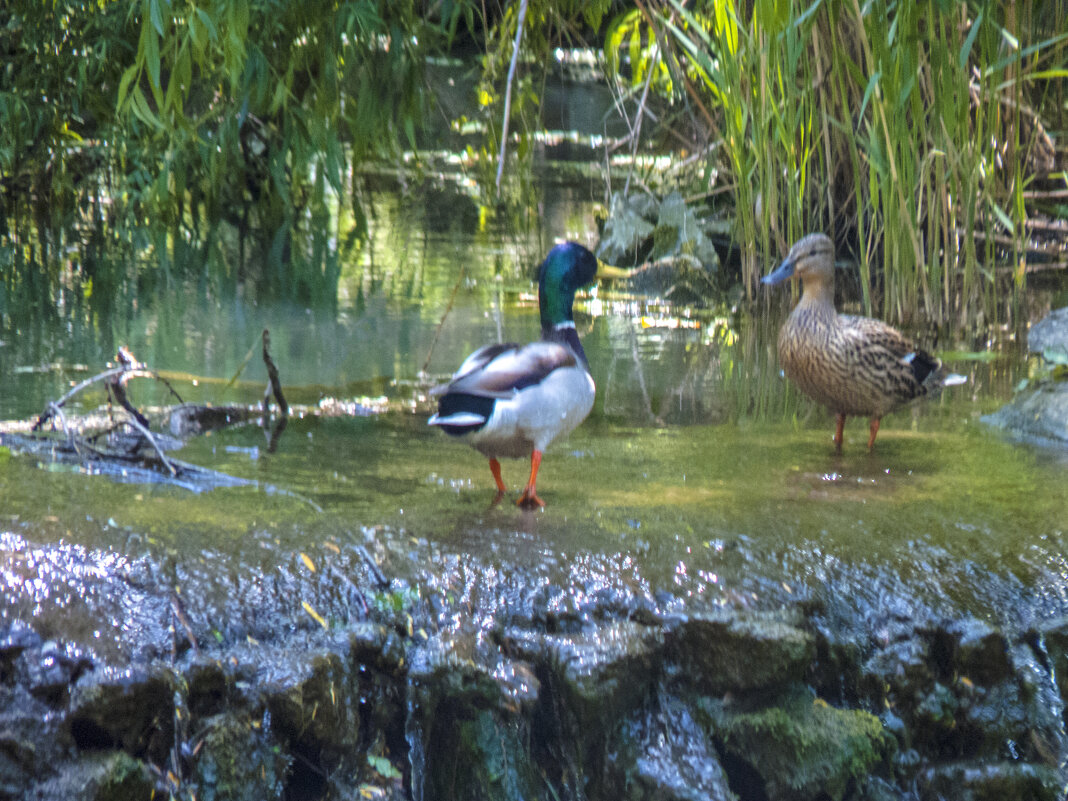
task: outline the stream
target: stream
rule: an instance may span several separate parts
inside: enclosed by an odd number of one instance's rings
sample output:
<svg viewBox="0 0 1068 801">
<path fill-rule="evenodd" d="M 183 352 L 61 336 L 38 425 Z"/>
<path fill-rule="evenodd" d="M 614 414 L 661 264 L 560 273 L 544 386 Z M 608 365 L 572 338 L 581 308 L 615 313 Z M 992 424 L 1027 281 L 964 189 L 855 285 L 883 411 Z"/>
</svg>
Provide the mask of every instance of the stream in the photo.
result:
<svg viewBox="0 0 1068 801">
<path fill-rule="evenodd" d="M 739 305 L 676 306 L 625 285 L 604 284 L 578 298 L 576 319 L 598 389 L 593 414 L 576 432 L 547 451 L 539 479 L 544 512 L 514 508 L 528 465 L 504 462 L 510 497 L 495 507 L 487 460 L 425 425 L 434 405 L 427 393 L 480 344 L 538 336 L 535 265 L 557 238 L 595 244 L 596 188 L 541 176 L 541 214 L 520 224 L 484 215 L 462 185 L 433 176 L 416 192 L 376 180 L 370 190 L 372 237 L 342 268 L 336 311 L 247 304 L 183 286 L 98 314 L 23 321 L 0 334 L 0 420 L 32 419 L 73 383 L 100 371 L 121 344 L 167 376 L 186 402 L 258 403 L 266 379 L 257 356 L 243 366 L 265 327 L 294 414 L 273 453 L 255 424 L 191 439 L 177 458 L 248 480 L 248 485 L 204 491 L 118 480 L 0 447 L 0 707 L 0 798 L 64 796 L 76 784 L 90 798 L 140 797 L 154 786 L 179 797 L 609 798 L 866 799 L 899 798 L 1062 798 L 1066 749 L 1056 649 L 1068 644 L 1068 513 L 1063 454 L 1009 439 L 981 419 L 1010 400 L 1029 363 L 1013 337 L 993 331 L 982 358 L 952 358 L 953 342 L 942 351 L 969 383 L 885 418 L 874 452 L 866 451 L 866 421 L 849 421 L 843 456 L 833 455 L 833 419 L 789 386 L 779 373 L 773 342 L 791 299 L 779 292 Z M 143 379 L 130 383 L 130 398 L 148 410 L 171 401 L 157 383 Z M 100 390 L 82 393 L 71 413 L 91 411 L 106 401 Z M 152 720 L 131 731 L 136 709 L 156 709 Z"/>
</svg>

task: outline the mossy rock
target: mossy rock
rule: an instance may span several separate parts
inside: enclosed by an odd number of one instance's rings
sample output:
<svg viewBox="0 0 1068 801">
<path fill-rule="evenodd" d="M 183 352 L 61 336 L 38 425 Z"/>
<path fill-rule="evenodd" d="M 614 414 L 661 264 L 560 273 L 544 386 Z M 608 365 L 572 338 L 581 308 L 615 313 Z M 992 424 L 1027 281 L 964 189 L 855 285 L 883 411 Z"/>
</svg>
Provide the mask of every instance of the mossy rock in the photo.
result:
<svg viewBox="0 0 1068 801">
<path fill-rule="evenodd" d="M 331 651 L 323 651 L 303 658 L 301 663 L 293 666 L 297 674 L 284 681 L 277 681 L 265 691 L 265 700 L 271 715 L 271 729 L 286 744 L 299 746 L 322 757 L 331 769 L 354 752 L 360 735 L 359 695 L 353 673 L 339 655 Z"/>
<path fill-rule="evenodd" d="M 203 801 L 268 801 L 282 797 L 286 775 L 290 761 L 271 740 L 269 734 L 251 720 L 226 714 L 204 721 L 206 729 L 195 766 L 193 780 L 198 788 L 197 797 Z"/>
<path fill-rule="evenodd" d="M 984 762 L 956 762 L 935 766 L 924 772 L 917 782 L 921 801 L 1058 801 L 1063 800 L 1062 781 L 1057 770 L 1048 766 L 1017 762 Z"/>
<path fill-rule="evenodd" d="M 138 758 L 145 757 L 157 764 L 163 764 L 167 758 L 174 738 L 174 676 L 163 670 L 148 674 L 139 672 L 116 679 L 95 673 L 89 674 L 75 686 L 66 723 L 70 735 L 76 745 L 82 750 L 107 750 L 119 748 Z"/>
<path fill-rule="evenodd" d="M 748 692 L 786 686 L 804 678 L 815 657 L 815 638 L 782 617 L 768 614 L 724 612 L 692 615 L 671 628 L 668 640 L 669 654 L 679 667 L 677 681 L 692 685 L 699 692 L 717 695 Z"/>
<path fill-rule="evenodd" d="M 786 697 L 780 705 L 736 712 L 724 704 L 715 716 L 714 734 L 721 746 L 728 775 L 732 776 L 732 786 L 749 785 L 751 792 L 764 793 L 770 801 L 842 800 L 859 787 L 874 773 L 889 771 L 890 758 L 895 750 L 894 740 L 876 717 L 862 710 L 845 710 L 832 707 L 808 692 L 798 690 Z"/>
<path fill-rule="evenodd" d="M 60 772 L 35 786 L 26 796 L 41 801 L 150 801 L 154 796 L 154 781 L 146 765 L 122 751 L 106 753 L 90 754 L 64 766 Z"/>
<path fill-rule="evenodd" d="M 527 704 L 515 698 L 498 676 L 508 673 L 507 664 L 487 666 L 461 656 L 447 644 L 432 641 L 411 669 L 409 741 L 414 781 L 422 780 L 422 786 L 414 789 L 416 797 L 450 799 L 457 801 L 509 801 L 520 798 L 541 798 L 545 784 L 531 759 L 529 719 L 521 712 Z"/>
</svg>

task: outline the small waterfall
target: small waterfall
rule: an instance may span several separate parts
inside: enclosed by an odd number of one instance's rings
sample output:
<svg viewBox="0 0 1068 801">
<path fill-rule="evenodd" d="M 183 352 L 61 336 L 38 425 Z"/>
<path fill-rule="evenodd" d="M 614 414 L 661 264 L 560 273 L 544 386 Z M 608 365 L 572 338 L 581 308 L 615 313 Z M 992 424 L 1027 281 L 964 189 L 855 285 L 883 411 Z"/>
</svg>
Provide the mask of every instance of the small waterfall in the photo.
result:
<svg viewBox="0 0 1068 801">
<path fill-rule="evenodd" d="M 426 771 L 426 755 L 424 745 L 424 733 L 416 711 L 417 702 L 411 680 L 409 677 L 407 689 L 405 736 L 408 746 L 408 754 L 410 769 L 410 787 L 412 801 L 423 801 L 424 795 L 424 782 Z"/>
</svg>

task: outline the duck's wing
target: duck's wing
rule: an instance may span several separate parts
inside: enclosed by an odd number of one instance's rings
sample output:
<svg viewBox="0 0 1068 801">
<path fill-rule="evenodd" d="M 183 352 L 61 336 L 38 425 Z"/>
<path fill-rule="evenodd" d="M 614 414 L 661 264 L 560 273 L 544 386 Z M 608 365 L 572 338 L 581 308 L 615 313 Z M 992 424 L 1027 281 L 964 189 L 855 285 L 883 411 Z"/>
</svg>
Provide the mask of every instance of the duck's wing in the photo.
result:
<svg viewBox="0 0 1068 801">
<path fill-rule="evenodd" d="M 571 349 L 558 343 L 546 342 L 535 342 L 522 347 L 515 345 L 495 345 L 485 347 L 469 356 L 448 385 L 431 390 L 434 394 L 457 393 L 498 398 L 511 396 L 523 389 L 539 384 L 556 369 L 578 366 L 577 357 Z"/>
<path fill-rule="evenodd" d="M 873 318 L 845 315 L 838 315 L 843 331 L 853 344 L 855 352 L 860 354 L 861 358 L 871 361 L 880 369 L 889 373 L 909 374 L 917 385 L 922 385 L 930 379 L 939 377 L 942 365 L 940 360 L 916 346 L 914 342 L 896 329 L 882 321 Z"/>
</svg>

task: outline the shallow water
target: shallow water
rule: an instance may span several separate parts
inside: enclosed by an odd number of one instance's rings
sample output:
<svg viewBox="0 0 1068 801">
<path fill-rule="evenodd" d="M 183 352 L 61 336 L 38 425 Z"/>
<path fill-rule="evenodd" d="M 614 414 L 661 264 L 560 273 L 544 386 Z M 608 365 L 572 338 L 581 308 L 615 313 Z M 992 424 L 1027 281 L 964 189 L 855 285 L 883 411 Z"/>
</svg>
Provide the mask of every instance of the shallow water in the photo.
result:
<svg viewBox="0 0 1068 801">
<path fill-rule="evenodd" d="M 978 419 L 1009 399 L 1027 365 L 1010 349 L 993 360 L 956 363 L 970 384 L 885 419 L 874 453 L 866 452 L 866 421 L 849 422 L 844 456 L 832 453 L 832 420 L 780 379 L 772 345 L 786 299 L 763 302 L 749 311 L 676 309 L 607 285 L 580 299 L 578 319 L 599 391 L 590 420 L 547 453 L 538 483 L 548 508 L 535 514 L 512 506 L 529 468 L 523 461 L 504 463 L 512 497 L 492 507 L 493 482 L 484 458 L 427 426 L 427 391 L 478 345 L 499 339 L 530 340 L 538 333 L 533 267 L 556 236 L 590 241 L 593 201 L 578 190 L 551 192 L 540 224 L 522 233 L 506 221 L 482 220 L 472 200 L 449 186 L 432 193 L 375 193 L 376 234 L 343 273 L 338 314 L 209 302 L 191 292 L 144 301 L 105 330 L 67 326 L 6 334 L 0 350 L 0 419 L 30 417 L 73 382 L 97 372 L 119 343 L 167 374 L 186 401 L 256 402 L 264 380 L 257 349 L 236 384 L 229 385 L 266 326 L 290 402 L 313 408 L 324 398 L 356 402 L 354 414 L 293 418 L 273 454 L 261 429 L 251 425 L 198 438 L 177 454 L 181 459 L 255 481 L 257 485 L 195 494 L 175 487 L 120 483 L 0 451 L 0 618 L 33 617 L 45 630 L 111 656 L 164 650 L 168 592 L 177 590 L 192 618 L 222 639 L 266 636 L 282 617 L 296 625 L 315 626 L 306 604 L 327 622 L 350 619 L 369 601 L 414 608 L 439 597 L 443 626 L 543 614 L 546 607 L 579 624 L 628 602 L 666 609 L 691 604 L 766 606 L 803 600 L 823 604 L 828 615 L 874 623 L 887 617 L 971 614 L 1012 626 L 1068 612 L 1064 464 L 1052 453 L 1008 441 Z M 138 404 L 166 403 L 167 395 L 149 381 L 130 391 Z M 389 592 L 368 591 L 369 559 L 394 583 Z M 102 394 L 85 394 L 83 410 L 103 402 Z"/>
</svg>

